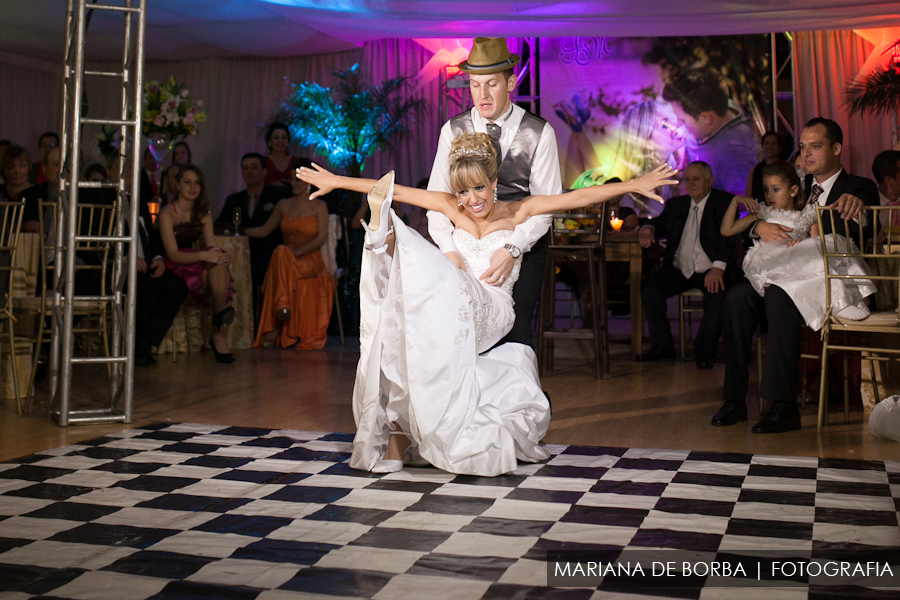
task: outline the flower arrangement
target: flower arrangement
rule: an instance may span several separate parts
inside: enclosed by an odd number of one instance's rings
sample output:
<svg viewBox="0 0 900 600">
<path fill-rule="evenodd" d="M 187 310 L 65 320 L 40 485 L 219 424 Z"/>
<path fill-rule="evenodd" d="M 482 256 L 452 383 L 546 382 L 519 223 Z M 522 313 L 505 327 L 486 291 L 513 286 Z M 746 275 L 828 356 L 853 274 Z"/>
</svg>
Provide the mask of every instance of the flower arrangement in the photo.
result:
<svg viewBox="0 0 900 600">
<path fill-rule="evenodd" d="M 198 133 L 197 124 L 206 121 L 207 113 L 202 101 L 193 99 L 189 91 L 184 84 L 178 84 L 173 76 L 166 82 L 148 81 L 145 87 L 143 121 L 143 134 L 148 135 L 156 133 L 164 133 L 169 135 L 172 141 Z"/>
</svg>

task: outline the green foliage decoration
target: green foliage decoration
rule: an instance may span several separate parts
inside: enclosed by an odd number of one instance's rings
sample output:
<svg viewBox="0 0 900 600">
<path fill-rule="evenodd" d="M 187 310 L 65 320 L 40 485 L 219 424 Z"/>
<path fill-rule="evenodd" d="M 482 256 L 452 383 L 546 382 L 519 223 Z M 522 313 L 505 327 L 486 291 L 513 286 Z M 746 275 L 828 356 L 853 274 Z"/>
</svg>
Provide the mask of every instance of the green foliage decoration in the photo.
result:
<svg viewBox="0 0 900 600">
<path fill-rule="evenodd" d="M 309 82 L 291 84 L 291 90 L 272 116 L 270 122 L 281 121 L 288 126 L 295 141 L 300 145 L 311 146 L 320 154 L 326 157 L 332 166 L 345 169 L 352 175 L 358 175 L 362 170 L 364 161 L 376 151 L 382 149 L 391 150 L 411 134 L 411 126 L 426 108 L 426 101 L 403 93 L 408 86 L 408 77 L 390 78 L 376 85 L 364 85 L 359 63 L 346 70 L 331 72 L 339 80 L 334 90 Z"/>
</svg>

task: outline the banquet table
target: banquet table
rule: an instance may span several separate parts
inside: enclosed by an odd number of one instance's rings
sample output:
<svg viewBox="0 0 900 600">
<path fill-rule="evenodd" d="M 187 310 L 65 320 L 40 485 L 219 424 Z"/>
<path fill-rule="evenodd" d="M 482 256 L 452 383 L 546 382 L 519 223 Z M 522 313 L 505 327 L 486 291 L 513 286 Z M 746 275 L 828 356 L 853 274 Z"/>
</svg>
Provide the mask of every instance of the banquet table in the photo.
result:
<svg viewBox="0 0 900 600">
<path fill-rule="evenodd" d="M 37 276 L 40 268 L 40 242 L 39 235 L 35 233 L 20 233 L 14 266 L 12 274 L 11 293 L 13 297 L 35 296 Z M 33 347 L 31 342 L 16 341 L 16 363 L 20 394 L 23 398 L 26 394 L 31 373 Z M 4 399 L 15 399 L 11 367 L 12 363 L 5 347 L 0 362 L 0 373 L 2 373 L 2 387 L 0 391 Z M 32 320 L 18 315 L 14 330 L 18 334 L 31 334 Z"/>
<path fill-rule="evenodd" d="M 642 303 L 640 291 L 643 267 L 643 249 L 640 245 L 636 231 L 628 232 L 606 231 L 606 262 L 628 262 L 630 269 L 630 303 L 631 325 L 631 348 L 634 356 L 639 356 L 642 352 L 643 330 L 643 320 Z"/>
<path fill-rule="evenodd" d="M 222 235 L 216 237 L 216 244 L 229 252 L 231 259 L 229 267 L 235 289 L 235 294 L 232 305 L 235 311 L 235 320 L 228 329 L 227 340 L 232 349 L 251 349 L 254 336 L 251 268 L 250 261 L 249 238 L 245 236 Z M 198 306 L 189 298 L 158 349 L 159 354 L 172 352 L 174 343 L 180 353 L 188 351 L 186 334 L 190 334 L 191 347 L 193 351 L 206 347 L 211 332 L 210 311 L 207 306 Z M 185 328 L 185 320 L 188 324 L 187 332 Z"/>
</svg>

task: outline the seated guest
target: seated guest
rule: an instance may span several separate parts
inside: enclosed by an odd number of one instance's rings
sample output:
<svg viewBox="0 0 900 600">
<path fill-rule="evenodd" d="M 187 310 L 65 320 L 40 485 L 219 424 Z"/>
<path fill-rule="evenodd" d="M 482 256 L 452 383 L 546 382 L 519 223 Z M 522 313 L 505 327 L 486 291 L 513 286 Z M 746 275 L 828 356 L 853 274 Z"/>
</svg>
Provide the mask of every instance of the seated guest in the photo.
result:
<svg viewBox="0 0 900 600">
<path fill-rule="evenodd" d="M 310 185 L 294 177 L 291 184 L 295 196 L 279 201 L 265 225 L 247 230 L 247 235 L 253 237 L 265 237 L 280 226 L 286 245 L 277 246 L 270 262 L 263 291 L 263 304 L 258 332 L 253 347 L 271 348 L 275 346 L 290 347 L 296 343 L 298 349 L 320 349 L 325 345 L 334 297 L 334 280 L 326 269 L 320 249 L 327 239 L 329 220 L 326 203 L 320 200 L 309 201 Z"/>
<path fill-rule="evenodd" d="M 159 230 L 151 227 L 152 217 L 147 204 L 143 201 L 139 204 L 137 253 L 136 262 L 136 280 L 137 286 L 135 320 L 135 366 L 148 367 L 157 362 L 151 353 L 151 348 L 160 346 L 188 294 L 188 288 L 185 280 L 166 268 L 163 246 Z M 126 186 L 129 192 L 129 201 L 132 197 L 131 190 L 133 172 L 129 163 L 125 175 Z"/>
<path fill-rule="evenodd" d="M 745 196 L 752 198 L 762 205 L 765 200 L 763 190 L 763 169 L 768 165 L 776 161 L 781 160 L 781 156 L 783 149 L 780 136 L 775 132 L 770 130 L 764 134 L 761 141 L 763 160 L 757 164 L 749 174 L 745 192 Z"/>
<path fill-rule="evenodd" d="M 34 233 L 40 233 L 40 220 L 41 202 L 55 202 L 58 197 L 60 178 L 60 149 L 56 147 L 51 149 L 44 158 L 44 165 L 45 181 L 24 190 L 20 196 L 26 201 L 23 213 L 22 231 Z M 49 224 L 45 217 L 45 225 Z"/>
<path fill-rule="evenodd" d="M 288 127 L 284 123 L 274 122 L 268 128 L 264 138 L 270 152 L 265 159 L 265 183 L 271 185 L 279 185 L 290 191 L 295 171 L 297 167 L 306 165 L 297 164 L 298 159 L 289 153 L 289 147 L 291 139 Z"/>
<path fill-rule="evenodd" d="M 291 196 L 291 191 L 279 186 L 266 185 L 264 181 L 265 165 L 265 158 L 257 153 L 248 153 L 243 156 L 240 164 L 242 177 L 247 189 L 228 196 L 215 223 L 233 224 L 233 215 L 236 208 L 241 211 L 241 224 L 246 227 L 260 227 L 268 221 L 280 200 Z M 251 237 L 250 244 L 252 283 L 254 291 L 261 287 L 273 252 L 283 242 L 281 230 L 276 227 L 270 234 L 264 237 Z"/>
<path fill-rule="evenodd" d="M 2 156 L 2 162 L 0 166 L 5 183 L 0 188 L 0 200 L 9 201 L 19 201 L 23 191 L 31 186 L 28 180 L 30 163 L 29 153 L 21 146 L 13 144 L 6 148 Z"/>
<path fill-rule="evenodd" d="M 742 266 L 745 277 L 762 297 L 770 286 L 777 286 L 788 294 L 810 328 L 815 332 L 822 328 L 826 314 L 825 271 L 815 205 L 807 203 L 795 168 L 787 162 L 776 161 L 764 168 L 763 175 L 767 205 L 757 206 L 754 199 L 735 196 L 723 220 L 721 232 L 727 236 L 739 234 L 758 221 L 781 224 L 789 227 L 790 243 L 779 239 L 766 244 L 757 239 L 753 247 L 748 250 Z M 863 299 L 877 291 L 870 281 L 847 279 L 833 282 L 831 288 L 831 313 L 842 319 L 861 320 L 870 315 L 868 305 Z M 831 270 L 844 275 L 869 275 L 870 271 L 861 259 L 851 258 L 831 266 Z M 752 213 L 738 219 L 737 215 L 739 204 L 744 204 Z M 825 244 L 835 252 L 835 242 L 832 236 L 825 236 Z M 851 252 L 859 252 L 855 243 L 851 240 Z"/>
<path fill-rule="evenodd" d="M 894 150 L 886 150 L 877 155 L 872 166 L 873 173 L 879 192 L 880 206 L 895 206 L 900 204 L 900 151 Z M 893 227 L 900 226 L 900 215 L 895 214 L 895 223 L 887 223 L 888 213 L 884 212 L 881 216 L 881 227 Z"/>
<path fill-rule="evenodd" d="M 176 180 L 178 193 L 175 201 L 162 209 L 158 217 L 158 225 L 165 253 L 165 267 L 184 279 L 192 296 L 202 302 L 209 301 L 213 312 L 213 332 L 210 341 L 217 363 L 231 363 L 236 360 L 228 345 L 226 334 L 227 326 L 234 321 L 235 312 L 232 306 L 234 291 L 228 266 L 230 257 L 227 251 L 217 247 L 202 173 L 195 165 L 181 166 Z M 204 249 L 194 249 L 192 245 L 202 237 Z"/>
<path fill-rule="evenodd" d="M 690 134 L 686 142 L 686 157 L 689 162 L 703 161 L 711 165 L 718 187 L 734 196 L 744 193 L 748 176 L 757 162 L 756 150 L 757 144 L 755 135 L 748 119 L 733 107 L 716 71 L 711 68 L 683 70 L 664 86 L 663 98 L 669 102 L 680 123 L 684 125 Z"/>
<path fill-rule="evenodd" d="M 171 165 L 164 170 L 161 177 L 161 191 L 160 198 L 162 206 L 170 204 L 174 201 L 177 196 L 177 177 L 180 169 L 180 165 Z"/>
<path fill-rule="evenodd" d="M 158 166 L 157 162 L 149 148 L 144 150 L 143 159 L 143 166 L 140 177 L 141 183 L 141 190 L 140 194 L 142 202 L 146 202 L 150 201 L 155 197 L 159 196 L 159 186 L 157 184 L 156 177 Z"/>
<path fill-rule="evenodd" d="M 172 160 L 171 165 L 187 165 L 192 164 L 192 152 L 187 142 L 182 140 L 176 143 L 172 146 Z"/>
<path fill-rule="evenodd" d="M 108 181 L 108 173 L 106 168 L 99 163 L 94 163 L 89 166 L 86 169 L 83 176 L 85 181 L 98 182 L 104 182 Z"/>
<path fill-rule="evenodd" d="M 53 132 L 48 132 L 41 135 L 38 140 L 39 150 L 41 157 L 41 161 L 33 163 L 29 176 L 29 181 L 33 184 L 40 184 L 46 182 L 47 178 L 45 172 L 46 158 L 47 154 L 51 149 L 59 147 L 59 138 L 57 134 Z"/>
<path fill-rule="evenodd" d="M 753 433 L 776 433 L 801 429 L 801 421 L 797 403 L 803 317 L 787 292 L 776 285 L 768 286 L 764 297 L 760 297 L 748 280 L 743 279 L 728 291 L 725 329 L 726 364 L 722 407 L 712 419 L 712 425 L 721 426 L 733 425 L 747 419 L 746 399 L 753 338 L 758 324 L 765 319 L 768 324 L 767 350 L 762 368 L 762 377 L 759 383 L 759 397 L 773 403 L 766 416 L 752 428 Z M 843 137 L 841 127 L 831 119 L 815 118 L 807 122 L 801 133 L 799 146 L 806 177 L 805 189 L 809 196 L 808 203 L 831 206 L 841 214 L 832 232 L 830 219 L 823 220 L 824 229 L 819 235 L 837 234 L 845 235 L 844 219 L 856 219 L 863 205 L 879 205 L 878 188 L 868 179 L 852 175 L 843 170 L 840 161 Z M 760 221 L 751 226 L 751 235 L 766 243 L 778 240 L 790 241 L 792 228 L 781 224 Z"/>
<path fill-rule="evenodd" d="M 721 334 L 721 315 L 724 304 L 726 287 L 726 274 L 730 280 L 733 272 L 734 240 L 721 235 L 719 227 L 734 195 L 713 188 L 713 174 L 709 165 L 702 162 L 692 162 L 685 171 L 684 182 L 687 195 L 669 199 L 659 217 L 652 219 L 639 229 L 639 241 L 643 247 L 648 248 L 655 238 L 668 237 L 662 270 L 647 275 L 641 282 L 641 294 L 652 345 L 648 352 L 638 357 L 637 361 L 652 361 L 675 358 L 675 348 L 667 313 L 666 299 L 695 287 L 703 290 L 703 314 L 695 341 L 695 355 L 698 368 L 710 368 L 717 353 L 718 340 Z"/>
<path fill-rule="evenodd" d="M 188 288 L 185 280 L 167 269 L 163 256 L 164 252 L 158 229 L 149 229 L 152 219 L 148 206 L 141 202 L 139 209 L 139 238 L 137 262 L 137 287 L 135 317 L 135 365 L 142 367 L 150 366 L 156 362 L 150 351 L 152 347 L 158 347 L 163 341 L 188 293 Z"/>
</svg>

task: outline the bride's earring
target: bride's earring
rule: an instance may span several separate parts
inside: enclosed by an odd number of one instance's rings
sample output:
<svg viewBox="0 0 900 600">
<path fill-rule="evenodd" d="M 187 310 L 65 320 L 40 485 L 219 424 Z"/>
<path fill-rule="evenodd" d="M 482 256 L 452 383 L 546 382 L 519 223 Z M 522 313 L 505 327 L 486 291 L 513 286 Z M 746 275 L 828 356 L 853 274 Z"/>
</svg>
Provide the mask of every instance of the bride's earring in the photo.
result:
<svg viewBox="0 0 900 600">
<path fill-rule="evenodd" d="M 493 194 L 493 201 L 495 204 L 498 199 L 498 191 L 497 187 L 494 187 Z"/>
<path fill-rule="evenodd" d="M 458 197 L 457 199 L 458 207 L 463 207 L 463 204 L 460 198 Z"/>
</svg>

